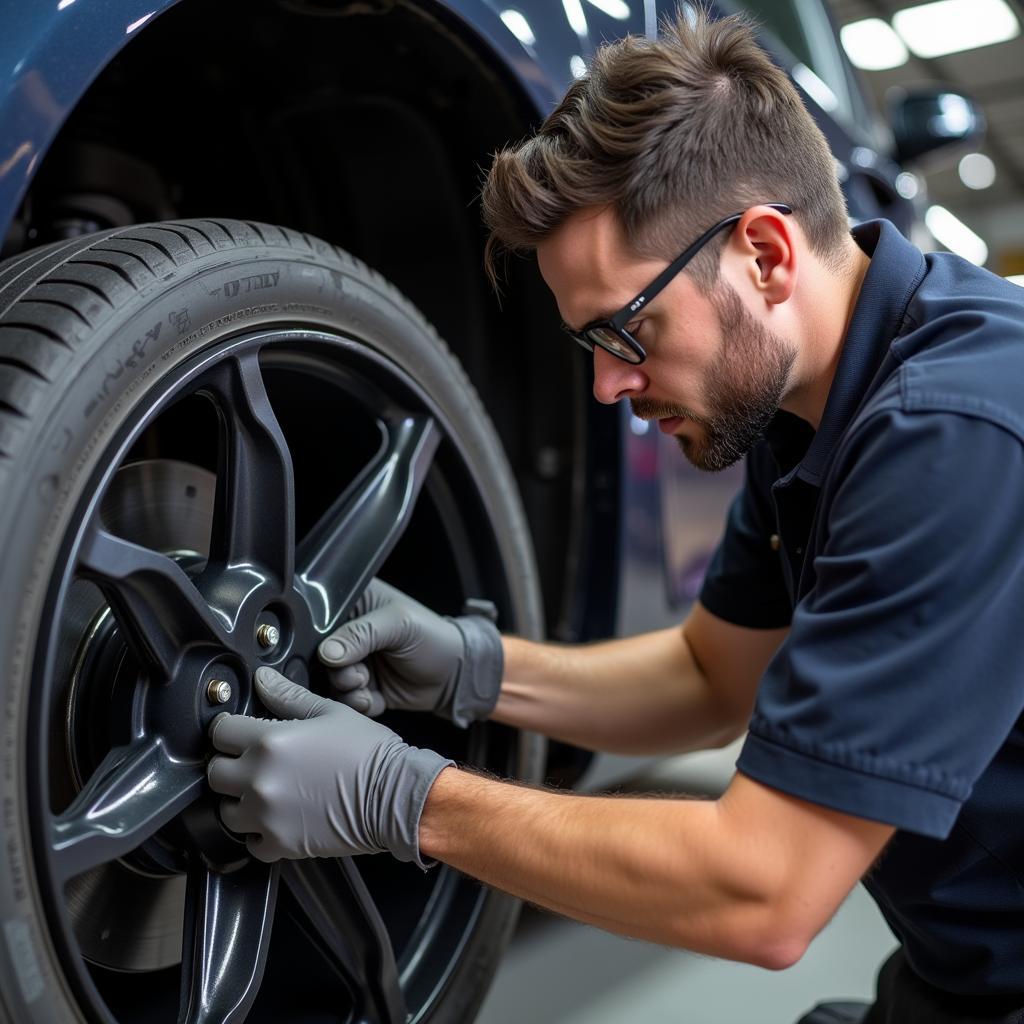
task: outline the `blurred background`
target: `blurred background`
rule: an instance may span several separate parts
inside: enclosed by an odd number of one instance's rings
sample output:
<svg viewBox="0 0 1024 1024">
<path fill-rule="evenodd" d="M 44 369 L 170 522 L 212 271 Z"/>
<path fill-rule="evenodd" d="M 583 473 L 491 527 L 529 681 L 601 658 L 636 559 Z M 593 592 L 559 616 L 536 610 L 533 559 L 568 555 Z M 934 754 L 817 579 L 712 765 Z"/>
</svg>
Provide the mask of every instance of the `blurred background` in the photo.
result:
<svg viewBox="0 0 1024 1024">
<path fill-rule="evenodd" d="M 1021 33 L 1022 6 L 1019 0 L 951 0 L 911 6 L 890 0 L 828 0 L 844 50 L 884 116 L 902 92 L 922 86 L 944 87 L 975 100 L 987 124 L 982 144 L 910 169 L 900 178 L 901 190 L 921 200 L 926 226 L 940 245 L 1024 285 L 1024 37 Z"/>
</svg>

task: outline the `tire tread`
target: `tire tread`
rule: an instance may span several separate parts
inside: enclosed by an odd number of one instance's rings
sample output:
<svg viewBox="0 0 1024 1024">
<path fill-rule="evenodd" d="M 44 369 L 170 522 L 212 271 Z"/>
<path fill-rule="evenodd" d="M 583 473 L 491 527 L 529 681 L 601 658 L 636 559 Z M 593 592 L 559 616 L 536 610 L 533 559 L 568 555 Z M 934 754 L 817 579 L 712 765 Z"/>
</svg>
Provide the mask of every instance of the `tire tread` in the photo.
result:
<svg viewBox="0 0 1024 1024">
<path fill-rule="evenodd" d="M 73 260 L 70 265 L 77 266 L 85 266 L 100 267 L 111 271 L 116 274 L 130 287 L 137 291 L 138 287 L 127 272 L 115 263 L 96 259 L 84 259 L 79 257 Z"/>
<path fill-rule="evenodd" d="M 90 326 L 87 320 L 83 315 L 73 304 L 52 298 L 35 296 L 28 296 L 21 301 L 21 312 L 30 312 L 24 307 L 34 305 L 65 310 L 73 315 L 75 319 L 87 327 Z M 54 330 L 49 330 L 40 325 L 32 324 L 32 328 L 44 332 L 52 339 L 59 342 L 70 349 L 72 347 Z M 1 329 L 6 325 L 0 325 Z"/>
<path fill-rule="evenodd" d="M 311 235 L 284 226 L 228 219 L 192 218 L 109 230 L 86 238 L 51 244 L 13 257 L 0 265 L 0 364 L 4 372 L 0 380 L 0 451 L 10 458 L 17 454 L 15 448 L 25 437 L 11 439 L 4 418 L 28 419 L 47 388 L 88 339 L 90 332 L 146 286 L 214 252 L 262 245 L 283 247 L 304 255 L 314 255 L 358 276 L 428 334 L 442 352 L 476 412 L 491 424 L 491 419 L 460 364 L 420 311 L 388 279 L 346 250 Z M 63 347 L 63 360 L 40 351 L 36 359 L 26 353 L 30 345 Z M 106 308 L 98 312 L 94 299 L 102 300 Z"/>
</svg>

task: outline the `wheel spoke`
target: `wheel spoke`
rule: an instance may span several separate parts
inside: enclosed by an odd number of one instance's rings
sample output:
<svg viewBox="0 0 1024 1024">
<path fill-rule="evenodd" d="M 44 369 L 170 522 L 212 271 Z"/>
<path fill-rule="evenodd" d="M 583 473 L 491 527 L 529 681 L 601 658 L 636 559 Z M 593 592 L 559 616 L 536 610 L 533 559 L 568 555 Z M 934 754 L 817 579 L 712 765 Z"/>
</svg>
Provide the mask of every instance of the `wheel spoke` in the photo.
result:
<svg viewBox="0 0 1024 1024">
<path fill-rule="evenodd" d="M 274 917 L 280 868 L 254 860 L 234 872 L 221 874 L 208 870 L 199 862 L 189 874 L 183 944 L 181 999 L 177 1024 L 239 1024 L 246 1019 L 259 990 L 263 975 Z"/>
<path fill-rule="evenodd" d="M 62 881 L 121 856 L 135 848 L 178 814 L 202 793 L 204 778 L 203 765 L 173 761 L 160 739 L 149 739 L 111 750 L 69 807 L 52 821 L 51 846 L 55 868 Z"/>
<path fill-rule="evenodd" d="M 360 1008 L 360 1020 L 372 1024 L 406 1024 L 407 1009 L 389 936 L 378 911 L 353 861 L 347 858 L 338 860 L 311 860 L 287 862 L 284 867 L 285 880 L 315 932 L 325 954 L 348 980 L 353 992 L 364 997 L 366 1005 Z"/>
<path fill-rule="evenodd" d="M 299 584 L 313 612 L 315 626 L 324 633 L 333 628 L 365 588 L 404 532 L 440 441 L 440 431 L 431 417 L 411 417 L 389 424 L 387 440 L 378 454 L 336 501 L 302 543 L 298 554 Z"/>
<path fill-rule="evenodd" d="M 110 534 L 97 525 L 90 530 L 83 542 L 79 557 L 80 574 L 97 584 L 105 596 L 126 639 L 139 661 L 155 670 L 164 681 L 172 679 L 187 648 L 201 644 L 222 645 L 227 642 L 226 634 L 189 578 L 173 559 Z"/>
<path fill-rule="evenodd" d="M 282 582 L 291 582 L 294 570 L 294 483 L 291 453 L 266 392 L 257 352 L 231 357 L 217 367 L 202 386 L 219 408 L 224 434 L 218 478 L 210 562 L 230 566 L 250 565 L 271 572 Z"/>
</svg>

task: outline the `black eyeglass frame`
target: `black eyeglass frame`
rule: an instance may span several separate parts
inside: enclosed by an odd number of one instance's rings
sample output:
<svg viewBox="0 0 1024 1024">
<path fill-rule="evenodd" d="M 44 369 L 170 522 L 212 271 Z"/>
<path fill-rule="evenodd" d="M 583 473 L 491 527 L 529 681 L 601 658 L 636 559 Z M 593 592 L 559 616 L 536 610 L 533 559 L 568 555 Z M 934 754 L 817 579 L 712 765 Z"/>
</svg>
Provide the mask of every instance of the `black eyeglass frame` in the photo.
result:
<svg viewBox="0 0 1024 1024">
<path fill-rule="evenodd" d="M 617 358 L 635 365 L 643 363 L 646 358 L 644 347 L 624 328 L 630 319 L 657 296 L 669 283 L 699 252 L 709 241 L 722 231 L 738 222 L 747 210 L 729 216 L 711 227 L 689 246 L 656 277 L 648 287 L 610 317 L 592 321 L 576 331 L 562 323 L 563 330 L 585 349 L 592 353 L 596 344 Z M 787 204 L 771 202 L 762 204 L 788 216 L 793 209 Z M 618 340 L 620 347 L 616 348 L 616 342 L 602 338 L 597 332 L 609 329 Z"/>
</svg>

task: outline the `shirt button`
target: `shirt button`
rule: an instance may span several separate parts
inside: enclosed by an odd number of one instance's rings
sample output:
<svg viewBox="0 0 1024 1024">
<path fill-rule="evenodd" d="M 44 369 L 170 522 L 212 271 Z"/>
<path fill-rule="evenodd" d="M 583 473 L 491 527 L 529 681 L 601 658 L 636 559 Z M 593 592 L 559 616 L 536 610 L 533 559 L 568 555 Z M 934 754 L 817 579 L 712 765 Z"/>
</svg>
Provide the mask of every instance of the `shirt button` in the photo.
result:
<svg viewBox="0 0 1024 1024">
<path fill-rule="evenodd" d="M 772 550 L 776 551 L 780 550 L 781 543 L 780 538 L 778 534 L 772 534 L 770 538 L 770 545 Z"/>
<path fill-rule="evenodd" d="M 796 550 L 796 554 L 798 555 L 802 555 L 803 551 L 803 547 L 797 547 Z"/>
</svg>

